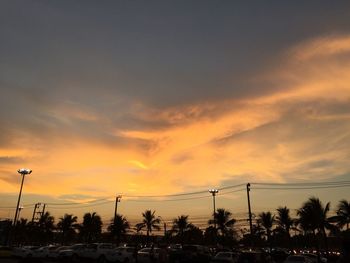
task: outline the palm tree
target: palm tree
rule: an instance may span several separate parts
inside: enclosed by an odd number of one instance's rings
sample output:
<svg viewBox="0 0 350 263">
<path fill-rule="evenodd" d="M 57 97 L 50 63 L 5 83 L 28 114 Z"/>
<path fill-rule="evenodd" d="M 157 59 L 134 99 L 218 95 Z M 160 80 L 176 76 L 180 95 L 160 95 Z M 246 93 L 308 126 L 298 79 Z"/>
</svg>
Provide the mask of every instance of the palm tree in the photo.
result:
<svg viewBox="0 0 350 263">
<path fill-rule="evenodd" d="M 53 239 L 53 230 L 55 229 L 54 222 L 54 217 L 49 213 L 51 212 L 44 212 L 46 213 L 42 214 L 38 222 L 35 226 L 37 228 L 39 241 L 45 243 Z"/>
<path fill-rule="evenodd" d="M 192 224 L 188 222 L 188 216 L 182 215 L 177 218 L 176 217 L 173 221 L 172 231 L 177 233 L 180 238 L 181 242 L 182 245 L 184 241 L 184 235 L 185 231 L 189 230 L 191 228 Z"/>
<path fill-rule="evenodd" d="M 146 228 L 147 234 L 147 244 L 149 241 L 149 236 L 153 229 L 158 230 L 160 230 L 160 225 L 159 227 L 160 222 L 160 218 L 155 216 L 155 211 L 152 212 L 151 210 L 146 210 L 143 214 L 142 212 L 143 220 L 141 223 L 136 224 L 137 231 L 139 231 L 143 229 L 144 228 Z"/>
<path fill-rule="evenodd" d="M 279 229 L 283 230 L 287 235 L 289 239 L 290 237 L 290 230 L 293 225 L 294 221 L 290 216 L 289 212 L 291 211 L 285 206 L 286 207 L 279 207 L 277 210 L 278 213 L 276 217 L 276 221 L 278 225 Z"/>
<path fill-rule="evenodd" d="M 45 212 L 40 218 L 39 221 L 39 225 L 43 231 L 44 230 L 45 232 L 49 232 L 53 230 L 54 228 L 54 218 L 49 212 Z"/>
<path fill-rule="evenodd" d="M 101 233 L 102 227 L 102 221 L 100 216 L 95 213 L 97 212 L 92 212 L 94 213 L 88 213 L 84 214 L 83 221 L 83 222 L 80 226 L 80 233 L 87 243 L 94 241 L 95 240 L 96 240 Z"/>
<path fill-rule="evenodd" d="M 330 223 L 327 215 L 330 209 L 330 203 L 328 202 L 325 207 L 319 199 L 315 197 L 311 197 L 308 201 L 306 201 L 303 205 L 297 212 L 299 218 L 299 222 L 302 228 L 307 231 L 308 230 L 312 231 L 315 239 L 316 237 L 316 231 L 322 234 L 324 238 L 326 249 L 328 252 L 328 244 L 327 240 L 326 229 L 333 229 L 333 227 Z M 316 240 L 317 250 L 318 248 L 318 244 Z"/>
<path fill-rule="evenodd" d="M 221 234 L 221 236 L 227 235 L 229 232 L 233 230 L 234 225 L 236 221 L 234 218 L 230 218 L 232 217 L 232 213 L 229 211 L 222 208 L 218 208 L 214 216 L 216 224 L 217 224 L 217 229 Z M 214 220 L 212 219 L 207 222 L 211 225 L 214 224 Z"/>
<path fill-rule="evenodd" d="M 267 238 L 267 240 L 270 246 L 271 246 L 271 237 L 272 227 L 275 220 L 274 218 L 275 216 L 271 214 L 271 212 L 267 211 L 269 212 L 263 212 L 259 214 L 259 216 L 258 220 L 261 224 L 264 229 L 265 229 L 265 233 Z"/>
<path fill-rule="evenodd" d="M 338 205 L 337 214 L 338 222 L 337 222 L 339 227 L 342 228 L 346 225 L 346 229 L 348 230 L 349 229 L 350 219 L 350 202 L 348 202 L 344 199 L 340 201 Z"/>
<path fill-rule="evenodd" d="M 116 217 L 111 220 L 111 224 L 108 226 L 108 230 L 112 235 L 116 237 L 117 241 L 117 244 L 119 244 L 123 235 L 125 235 L 130 227 L 130 225 L 127 219 L 121 215 L 117 214 Z"/>
<path fill-rule="evenodd" d="M 203 231 L 201 230 L 196 226 L 190 223 L 187 230 L 185 231 L 184 232 L 184 237 L 183 239 L 187 241 L 185 242 L 197 244 L 203 241 Z"/>
<path fill-rule="evenodd" d="M 62 233 L 62 244 L 65 244 L 67 240 L 70 240 L 75 234 L 75 228 L 76 230 L 78 226 L 77 221 L 77 216 L 73 216 L 72 214 L 65 214 L 63 218 L 62 216 L 59 220 L 61 220 L 57 223 L 57 227 Z"/>
</svg>

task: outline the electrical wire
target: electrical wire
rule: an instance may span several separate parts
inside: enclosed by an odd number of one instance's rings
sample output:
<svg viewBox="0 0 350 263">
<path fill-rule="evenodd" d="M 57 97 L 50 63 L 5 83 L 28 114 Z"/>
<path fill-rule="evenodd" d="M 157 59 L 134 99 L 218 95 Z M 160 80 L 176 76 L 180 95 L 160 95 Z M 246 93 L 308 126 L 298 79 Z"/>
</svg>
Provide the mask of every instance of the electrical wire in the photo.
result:
<svg viewBox="0 0 350 263">
<path fill-rule="evenodd" d="M 153 198 L 170 197 L 175 197 L 180 196 L 193 195 L 205 193 L 208 193 L 208 190 L 201 190 L 203 191 L 192 192 L 176 194 L 164 195 L 140 195 L 142 196 L 130 195 L 126 194 L 122 196 L 128 197 L 139 198 Z M 234 185 L 218 188 L 217 188 L 219 191 L 222 190 L 234 188 L 240 187 L 241 186 L 246 184 L 236 184 L 238 185 Z"/>
<path fill-rule="evenodd" d="M 342 184 L 350 184 L 350 181 L 348 180 L 344 181 L 337 181 L 319 182 L 315 182 L 293 183 L 271 183 L 253 182 L 249 184 L 254 185 L 280 185 L 284 186 L 288 185 L 292 186 L 305 185 L 328 185 L 337 184 L 335 185 Z"/>
<path fill-rule="evenodd" d="M 329 181 L 331 182 L 295 183 L 267 183 L 253 182 L 251 183 L 252 189 L 267 190 L 289 190 L 320 189 L 337 188 L 346 187 L 350 186 L 350 181 Z M 169 197 L 177 197 L 202 194 L 207 192 L 208 194 L 208 190 L 201 191 L 191 192 L 185 193 L 165 195 L 131 195 L 125 194 L 124 197 L 129 198 L 140 198 L 138 199 L 125 199 L 125 201 L 136 202 L 171 202 L 192 200 L 208 198 L 210 197 L 209 195 L 203 196 L 199 196 L 184 198 L 166 199 Z M 44 203 L 55 209 L 60 209 L 55 206 L 62 206 L 61 209 L 66 209 L 65 205 L 72 208 L 76 208 L 91 207 L 101 205 L 114 202 L 113 200 L 108 200 L 114 198 L 114 196 L 111 196 L 84 202 Z M 231 191 L 225 192 L 220 192 L 226 190 L 240 187 L 247 185 L 242 183 L 242 184 L 231 185 L 218 188 L 219 192 L 220 191 L 218 195 L 224 195 L 236 192 L 245 191 L 245 189 L 239 189 Z M 149 200 L 145 199 L 139 200 L 142 198 L 165 198 L 158 200 Z M 32 207 L 36 204 L 24 204 L 25 207 Z M 12 209 L 15 207 L 0 207 L 0 209 Z M 253 185 L 270 186 L 272 187 L 256 187 Z"/>
<path fill-rule="evenodd" d="M 348 185 L 338 185 L 326 186 L 322 186 L 304 187 L 252 187 L 252 189 L 257 190 L 255 189 L 266 190 L 300 190 L 317 189 L 326 189 L 337 188 L 350 187 L 350 184 L 346 184 Z"/>
</svg>

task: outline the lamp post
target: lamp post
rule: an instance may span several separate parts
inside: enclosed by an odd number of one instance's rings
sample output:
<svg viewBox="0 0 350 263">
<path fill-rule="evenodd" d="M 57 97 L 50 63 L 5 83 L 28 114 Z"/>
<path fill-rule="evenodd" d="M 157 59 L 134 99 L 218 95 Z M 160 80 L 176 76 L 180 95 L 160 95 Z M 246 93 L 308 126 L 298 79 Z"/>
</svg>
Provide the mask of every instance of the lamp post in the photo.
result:
<svg viewBox="0 0 350 263">
<path fill-rule="evenodd" d="M 216 195 L 219 191 L 216 189 L 211 189 L 210 188 L 209 193 L 211 193 L 213 197 L 213 210 L 214 226 L 215 232 L 216 230 L 216 219 L 215 214 L 216 210 L 215 203 L 215 197 Z"/>
<path fill-rule="evenodd" d="M 17 204 L 15 214 L 13 225 L 14 226 L 16 225 L 17 221 L 17 216 L 19 211 L 19 207 L 22 191 L 25 175 L 27 175 L 31 174 L 32 170 L 26 168 L 22 168 L 17 171 L 22 177 L 20 190 Z"/>
</svg>

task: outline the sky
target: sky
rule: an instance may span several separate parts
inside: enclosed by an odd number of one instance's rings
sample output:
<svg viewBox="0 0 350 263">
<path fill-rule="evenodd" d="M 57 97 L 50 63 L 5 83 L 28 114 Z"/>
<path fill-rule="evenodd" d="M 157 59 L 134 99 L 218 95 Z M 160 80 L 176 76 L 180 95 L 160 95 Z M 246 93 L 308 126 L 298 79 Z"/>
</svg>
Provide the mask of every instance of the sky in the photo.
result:
<svg viewBox="0 0 350 263">
<path fill-rule="evenodd" d="M 79 216 L 86 212 L 96 211 L 107 221 L 113 216 L 113 198 L 117 193 L 123 196 L 117 210 L 127 217 L 137 220 L 145 209 L 152 209 L 167 220 L 184 213 L 197 220 L 211 215 L 212 204 L 209 192 L 191 200 L 164 201 L 162 197 L 146 198 L 142 196 L 158 196 L 201 191 L 252 182 L 269 183 L 308 183 L 350 180 L 350 30 L 349 1 L 309 1 L 305 2 L 215 1 L 21 1 L 5 0 L 0 3 L 0 195 L 0 218 L 13 218 L 21 180 L 16 170 L 26 166 L 34 171 L 25 180 L 21 203 L 24 207 L 22 216 L 31 218 L 33 203 L 48 203 L 47 208 L 57 219 L 65 213 L 73 213 Z M 350 199 L 349 188 L 294 190 L 255 190 L 252 183 L 251 197 L 253 212 L 272 210 L 281 205 L 296 209 L 310 196 L 318 196 L 324 202 L 330 201 L 333 209 L 341 198 Z M 237 191 L 216 196 L 217 206 L 230 210 L 238 217 L 246 217 L 247 203 L 244 186 Z M 97 199 L 105 202 L 85 207 L 60 205 L 73 202 L 83 204 Z"/>
</svg>

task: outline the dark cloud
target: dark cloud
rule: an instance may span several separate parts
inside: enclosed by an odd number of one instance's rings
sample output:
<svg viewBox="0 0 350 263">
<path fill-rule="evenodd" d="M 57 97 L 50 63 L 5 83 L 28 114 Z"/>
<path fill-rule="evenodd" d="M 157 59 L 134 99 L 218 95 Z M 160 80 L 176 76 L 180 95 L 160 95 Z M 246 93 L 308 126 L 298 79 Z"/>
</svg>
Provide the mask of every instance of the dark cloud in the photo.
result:
<svg viewBox="0 0 350 263">
<path fill-rule="evenodd" d="M 199 6 L 194 3 L 182 2 L 171 5 L 160 3 L 134 4 L 106 3 L 102 5 L 91 3 L 77 4 L 69 2 L 52 3 L 36 2 L 2 3 L 1 25 L 2 39 L 0 49 L 2 60 L 1 69 L 1 78 L 22 86 L 30 94 L 36 90 L 43 92 L 57 103 L 67 98 L 84 102 L 101 110 L 104 106 L 97 102 L 107 93 L 109 98 L 117 98 L 122 95 L 133 100 L 141 100 L 153 106 L 162 107 L 230 97 L 241 98 L 256 96 L 271 91 L 269 87 L 261 89 L 247 84 L 246 80 L 257 70 L 269 63 L 271 55 L 303 38 L 324 33 L 348 29 L 349 17 L 338 10 L 345 10 L 347 5 L 335 7 L 325 2 L 316 4 L 304 3 L 299 5 L 286 3 L 275 3 L 269 12 L 274 15 L 266 15 L 266 6 L 262 4 L 251 5 L 243 4 L 221 4 L 206 2 Z"/>
</svg>

